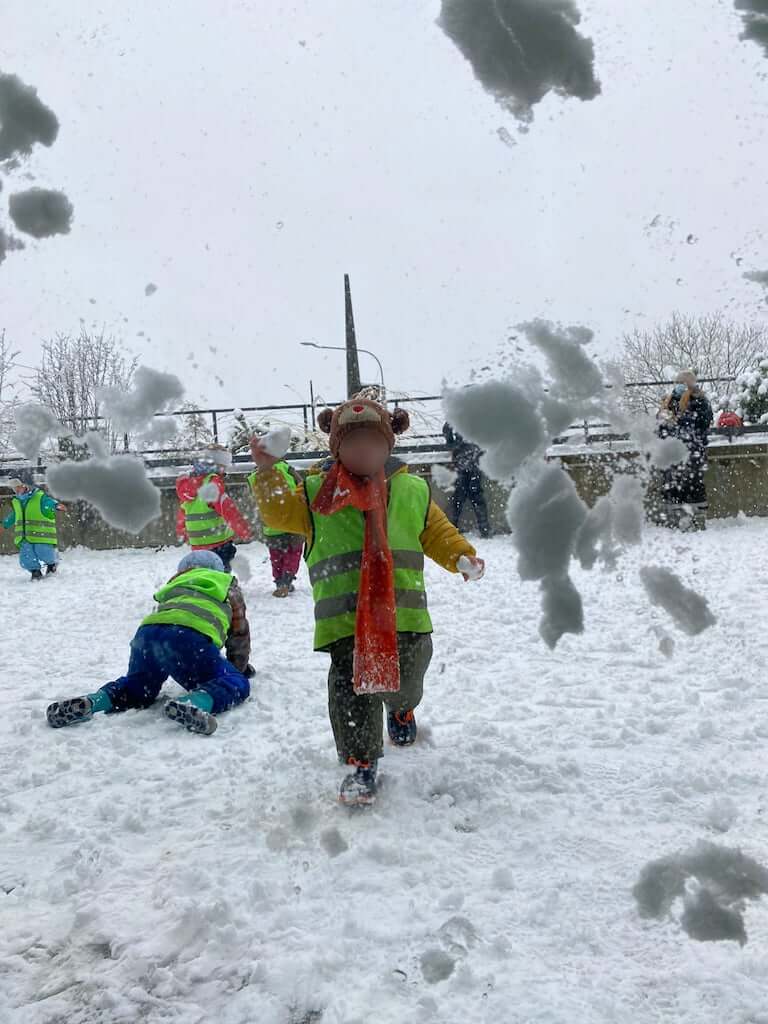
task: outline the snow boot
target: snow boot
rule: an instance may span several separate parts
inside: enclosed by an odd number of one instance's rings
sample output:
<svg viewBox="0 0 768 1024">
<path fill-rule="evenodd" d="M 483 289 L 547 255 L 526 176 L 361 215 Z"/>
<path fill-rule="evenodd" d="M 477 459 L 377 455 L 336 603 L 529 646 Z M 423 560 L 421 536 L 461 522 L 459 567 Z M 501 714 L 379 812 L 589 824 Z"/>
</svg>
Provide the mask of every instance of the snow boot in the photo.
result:
<svg viewBox="0 0 768 1024">
<path fill-rule="evenodd" d="M 290 588 L 288 584 L 278 584 L 273 592 L 273 596 L 279 598 L 284 598 L 288 596 L 290 592 Z"/>
<path fill-rule="evenodd" d="M 47 707 L 46 714 L 48 724 L 53 728 L 59 728 L 82 722 L 89 721 L 93 716 L 94 711 L 92 699 L 88 696 L 83 696 L 52 703 Z"/>
<path fill-rule="evenodd" d="M 347 764 L 354 767 L 355 771 L 344 778 L 340 790 L 339 799 L 342 804 L 350 807 L 371 805 L 375 801 L 377 789 L 376 773 L 377 769 L 377 761 L 367 762 L 349 758 Z"/>
<path fill-rule="evenodd" d="M 43 575 L 40 569 L 35 570 L 31 571 L 31 581 L 34 582 L 39 581 L 43 579 Z"/>
<path fill-rule="evenodd" d="M 387 714 L 387 727 L 390 740 L 396 746 L 407 746 L 413 744 L 417 737 L 417 726 L 413 710 L 399 712 L 390 710 Z"/>
<path fill-rule="evenodd" d="M 188 698 L 180 698 L 167 701 L 164 707 L 164 714 L 170 719 L 193 733 L 204 735 L 211 735 L 216 731 L 218 723 L 216 717 L 208 711 L 198 706 Z"/>
<path fill-rule="evenodd" d="M 57 571 L 57 563 L 52 563 L 47 565 L 46 572 L 46 576 L 55 575 Z"/>
</svg>

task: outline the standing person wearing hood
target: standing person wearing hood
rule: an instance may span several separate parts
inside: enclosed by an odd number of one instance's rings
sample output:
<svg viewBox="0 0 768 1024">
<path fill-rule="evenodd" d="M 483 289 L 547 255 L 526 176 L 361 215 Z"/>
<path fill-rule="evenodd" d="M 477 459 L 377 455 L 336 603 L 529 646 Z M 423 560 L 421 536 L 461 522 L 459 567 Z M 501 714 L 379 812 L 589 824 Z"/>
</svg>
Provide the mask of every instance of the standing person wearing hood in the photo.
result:
<svg viewBox="0 0 768 1024">
<path fill-rule="evenodd" d="M 193 551 L 209 550 L 215 552 L 222 560 L 225 571 L 229 572 L 237 549 L 233 541 L 236 536 L 243 541 L 249 540 L 251 535 L 250 527 L 227 492 L 223 477 L 231 461 L 230 453 L 221 446 L 211 445 L 200 454 L 193 464 L 191 473 L 179 477 L 175 486 L 180 505 L 177 515 L 176 532 L 180 541 L 188 541 Z"/>
<path fill-rule="evenodd" d="M 657 417 L 659 437 L 672 437 L 681 440 L 688 450 L 688 460 L 663 471 L 662 482 L 665 522 L 668 526 L 685 530 L 705 530 L 708 505 L 705 477 L 709 431 L 713 422 L 713 412 L 709 401 L 699 385 L 695 374 L 689 370 L 680 373 L 671 394 L 664 399 Z"/>
<path fill-rule="evenodd" d="M 42 568 L 46 566 L 46 577 L 55 574 L 58 566 L 56 511 L 65 511 L 65 506 L 46 494 L 43 490 L 35 485 L 30 474 L 23 473 L 21 477 L 9 480 L 8 484 L 15 492 L 10 513 L 2 520 L 2 527 L 14 530 L 14 540 L 18 549 L 21 568 L 30 573 L 32 583 L 43 579 Z"/>
<path fill-rule="evenodd" d="M 221 559 L 210 550 L 189 553 L 179 563 L 177 573 L 155 593 L 156 609 L 143 619 L 132 641 L 129 665 L 126 675 L 90 694 L 52 703 L 46 710 L 50 727 L 58 728 L 90 720 L 96 712 L 115 712 L 149 707 L 157 698 L 166 679 L 171 677 L 188 691 L 186 695 L 167 701 L 164 710 L 166 716 L 194 733 L 211 735 L 217 727 L 216 715 L 244 701 L 250 694 L 250 633 L 244 598 L 236 579 L 225 571 Z"/>
</svg>

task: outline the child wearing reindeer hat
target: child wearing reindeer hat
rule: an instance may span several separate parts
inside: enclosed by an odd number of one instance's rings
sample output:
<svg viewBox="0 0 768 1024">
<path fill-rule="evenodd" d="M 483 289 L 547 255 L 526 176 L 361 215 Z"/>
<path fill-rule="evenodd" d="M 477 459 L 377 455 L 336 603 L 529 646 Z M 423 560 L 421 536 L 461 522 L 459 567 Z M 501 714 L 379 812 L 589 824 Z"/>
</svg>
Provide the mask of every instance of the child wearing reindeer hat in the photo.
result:
<svg viewBox="0 0 768 1024">
<path fill-rule="evenodd" d="M 410 425 L 407 411 L 397 408 L 392 415 L 375 401 L 355 397 L 333 410 L 323 410 L 317 424 L 328 434 L 331 456 L 318 473 L 312 473 L 293 491 L 273 465 L 279 460 L 268 453 L 256 437 L 250 444 L 257 471 L 251 482 L 265 524 L 307 538 L 306 557 L 315 603 L 315 649 L 330 653 L 329 711 L 339 758 L 355 769 L 342 782 L 340 798 L 346 804 L 369 804 L 375 799 L 377 762 L 383 753 L 382 700 L 386 703 L 388 732 L 394 746 L 413 744 L 417 734 L 414 710 L 421 701 L 424 677 L 432 656 L 431 623 L 428 611 L 423 572 L 425 554 L 452 573 L 466 569 L 465 578 L 481 576 L 485 564 L 432 500 L 426 480 L 408 473 L 406 464 L 391 456 L 396 437 Z"/>
</svg>

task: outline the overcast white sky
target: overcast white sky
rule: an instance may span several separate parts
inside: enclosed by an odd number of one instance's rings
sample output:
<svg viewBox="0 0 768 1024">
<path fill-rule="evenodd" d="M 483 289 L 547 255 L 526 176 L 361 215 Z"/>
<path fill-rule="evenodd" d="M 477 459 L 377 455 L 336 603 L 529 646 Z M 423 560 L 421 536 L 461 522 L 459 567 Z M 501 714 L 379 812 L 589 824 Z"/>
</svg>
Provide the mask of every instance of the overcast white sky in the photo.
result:
<svg viewBox="0 0 768 1024">
<path fill-rule="evenodd" d="M 180 374 L 191 396 L 216 406 L 290 401 L 308 395 L 308 380 L 330 401 L 343 395 L 344 354 L 301 349 L 300 340 L 343 345 L 343 272 L 351 273 L 359 341 L 380 355 L 390 388 L 435 393 L 444 376 L 456 380 L 499 355 L 512 324 L 538 316 L 594 328 L 600 352 L 615 351 L 622 331 L 664 318 L 675 308 L 698 313 L 725 307 L 734 317 L 763 318 L 767 309 L 760 288 L 741 279 L 743 270 L 768 267 L 762 227 L 768 202 L 768 61 L 756 45 L 738 40 L 741 24 L 729 0 L 582 0 L 583 32 L 593 38 L 603 94 L 590 103 L 548 97 L 527 134 L 483 91 L 463 57 L 435 23 L 438 0 L 303 0 L 212 4 L 209 0 L 93 4 L 4 0 L 1 68 L 34 85 L 61 120 L 60 139 L 5 182 L 4 197 L 32 171 L 37 184 L 65 190 L 76 208 L 72 233 L 10 253 L 0 269 L 0 321 L 31 364 L 45 336 L 103 322 L 149 365 Z M 372 363 L 361 355 L 363 377 L 376 378 Z M 518 142 L 510 147 L 497 134 L 502 127 Z"/>
</svg>

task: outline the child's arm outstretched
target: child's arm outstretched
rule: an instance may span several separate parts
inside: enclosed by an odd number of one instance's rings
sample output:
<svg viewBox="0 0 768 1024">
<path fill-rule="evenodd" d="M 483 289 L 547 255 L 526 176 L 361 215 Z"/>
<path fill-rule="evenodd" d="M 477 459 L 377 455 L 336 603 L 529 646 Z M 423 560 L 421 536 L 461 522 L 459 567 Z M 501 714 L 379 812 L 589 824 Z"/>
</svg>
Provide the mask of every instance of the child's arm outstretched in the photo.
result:
<svg viewBox="0 0 768 1024">
<path fill-rule="evenodd" d="M 450 521 L 442 510 L 432 500 L 429 507 L 426 525 L 420 539 L 425 554 L 439 565 L 451 572 L 458 573 L 457 561 L 463 556 L 481 563 L 475 549 Z"/>
<path fill-rule="evenodd" d="M 252 453 L 258 469 L 248 478 L 259 509 L 262 522 L 267 526 L 288 533 L 298 534 L 310 539 L 312 535 L 312 524 L 303 486 L 300 482 L 293 491 L 279 470 L 274 469 L 274 463 L 280 461 L 262 452 L 257 442 L 252 442 Z"/>
</svg>

